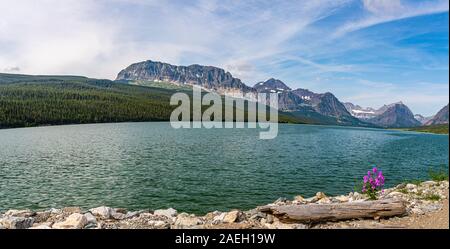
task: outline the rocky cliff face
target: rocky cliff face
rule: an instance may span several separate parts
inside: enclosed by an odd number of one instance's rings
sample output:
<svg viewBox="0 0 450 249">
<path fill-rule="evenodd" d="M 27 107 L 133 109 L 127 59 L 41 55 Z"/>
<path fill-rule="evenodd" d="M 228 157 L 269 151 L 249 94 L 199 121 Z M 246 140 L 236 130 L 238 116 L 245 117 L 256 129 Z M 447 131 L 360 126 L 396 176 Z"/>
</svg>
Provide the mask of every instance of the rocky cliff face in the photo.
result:
<svg viewBox="0 0 450 249">
<path fill-rule="evenodd" d="M 449 122 L 449 105 L 443 107 L 434 117 L 425 123 L 425 125 L 431 125 L 444 124 L 448 124 Z"/>
<path fill-rule="evenodd" d="M 381 114 L 373 118 L 367 120 L 367 122 L 383 127 L 390 128 L 397 128 L 414 127 L 419 126 L 422 124 L 414 118 L 414 114 L 411 111 L 407 106 L 400 102 L 401 103 L 397 103 L 384 107 L 385 111 Z"/>
<path fill-rule="evenodd" d="M 239 93 L 253 95 L 257 92 L 252 88 L 242 83 L 240 79 L 235 78 L 228 72 L 220 68 L 209 66 L 194 65 L 186 66 L 176 66 L 165 63 L 152 61 L 148 60 L 143 62 L 133 64 L 120 72 L 115 80 L 138 80 L 168 82 L 178 84 L 197 85 L 209 90 L 222 94 L 234 95 Z"/>
</svg>

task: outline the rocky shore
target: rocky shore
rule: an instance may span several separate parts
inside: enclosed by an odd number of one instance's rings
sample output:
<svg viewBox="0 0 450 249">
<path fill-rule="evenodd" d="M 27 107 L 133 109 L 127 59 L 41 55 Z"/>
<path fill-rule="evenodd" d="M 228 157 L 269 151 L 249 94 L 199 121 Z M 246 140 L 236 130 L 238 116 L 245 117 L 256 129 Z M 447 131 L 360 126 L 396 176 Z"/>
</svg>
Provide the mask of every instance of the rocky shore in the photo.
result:
<svg viewBox="0 0 450 249">
<path fill-rule="evenodd" d="M 419 184 L 401 184 L 393 188 L 387 189 L 379 194 L 379 199 L 392 199 L 404 201 L 406 208 L 406 213 L 400 217 L 365 219 L 353 219 L 341 221 L 333 221 L 318 223 L 285 222 L 274 215 L 262 212 L 260 207 L 247 211 L 233 210 L 226 212 L 215 211 L 202 216 L 178 212 L 173 208 L 156 210 L 128 211 L 122 208 L 98 207 L 87 210 L 77 207 L 69 207 L 35 212 L 31 210 L 9 210 L 0 214 L 0 229 L 186 229 L 215 229 L 219 228 L 234 229 L 256 228 L 265 229 L 315 229 L 344 228 L 413 228 L 420 227 L 421 220 L 426 219 L 431 215 L 437 215 L 441 223 L 435 221 L 436 217 L 430 222 L 431 226 L 426 228 L 448 228 L 448 210 L 442 213 L 443 209 L 448 209 L 448 195 L 449 181 L 438 182 L 427 181 Z M 329 197 L 320 191 L 315 196 L 308 198 L 297 196 L 292 200 L 281 198 L 268 205 L 272 206 L 295 205 L 317 205 L 337 203 L 367 202 L 368 196 L 355 192 L 339 196 Z"/>
</svg>

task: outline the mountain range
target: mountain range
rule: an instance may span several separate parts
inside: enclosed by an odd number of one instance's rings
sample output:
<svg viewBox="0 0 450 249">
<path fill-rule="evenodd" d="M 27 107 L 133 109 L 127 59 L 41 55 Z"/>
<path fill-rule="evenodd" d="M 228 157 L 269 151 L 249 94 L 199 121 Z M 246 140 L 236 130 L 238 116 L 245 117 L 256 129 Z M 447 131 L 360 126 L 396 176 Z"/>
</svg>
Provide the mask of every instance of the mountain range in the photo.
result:
<svg viewBox="0 0 450 249">
<path fill-rule="evenodd" d="M 179 85 L 197 85 L 208 91 L 215 92 L 222 95 L 235 96 L 243 96 L 250 100 L 255 100 L 258 93 L 277 93 L 279 98 L 278 105 L 279 110 L 288 113 L 296 118 L 309 120 L 315 123 L 324 124 L 366 126 L 390 128 L 414 127 L 426 124 L 433 124 L 448 123 L 448 107 L 434 117 L 426 118 L 420 115 L 414 115 L 408 107 L 401 102 L 385 105 L 377 109 L 369 107 L 365 108 L 348 102 L 343 104 L 331 93 L 315 93 L 307 89 L 292 89 L 280 80 L 273 78 L 257 83 L 252 87 L 246 85 L 239 79 L 234 77 L 223 69 L 211 66 L 204 66 L 196 64 L 188 66 L 177 66 L 166 63 L 149 60 L 135 63 L 120 71 L 116 79 L 118 81 L 144 85 L 148 82 L 161 82 Z"/>
<path fill-rule="evenodd" d="M 204 90 L 238 97 L 244 95 L 247 102 L 255 99 L 258 93 L 278 93 L 279 122 L 352 126 L 398 128 L 419 126 L 424 124 L 433 127 L 448 123 L 448 105 L 432 117 L 425 117 L 411 112 L 407 106 L 400 102 L 376 108 L 366 108 L 350 103 L 343 103 L 330 92 L 316 93 L 304 88 L 292 89 L 280 80 L 272 78 L 256 84 L 252 87 L 247 85 L 221 68 L 197 65 L 185 66 L 175 66 L 160 62 L 147 61 L 133 64 L 120 72 L 115 81 L 86 78 L 82 76 L 62 76 L 52 75 L 42 76 L 11 74 L 0 74 L 0 128 L 5 128 L 57 124 L 139 121 L 168 121 L 171 112 L 175 107 L 170 105 L 169 100 L 174 93 L 181 91 L 192 95 L 191 85 L 201 86 Z"/>
<path fill-rule="evenodd" d="M 197 85 L 206 90 L 229 96 L 237 96 L 242 95 L 247 99 L 252 100 L 256 100 L 257 93 L 279 93 L 279 99 L 278 107 L 280 111 L 288 112 L 293 116 L 300 119 L 307 119 L 319 124 L 351 125 L 364 126 L 375 126 L 358 119 L 352 116 L 341 102 L 331 93 L 318 94 L 305 89 L 297 89 L 293 90 L 282 81 L 272 78 L 264 82 L 260 82 L 252 87 L 246 85 L 239 79 L 235 78 L 228 72 L 220 68 L 209 66 L 194 65 L 186 66 L 176 66 L 165 63 L 148 60 L 140 63 L 135 63 L 120 71 L 116 79 L 118 81 L 142 84 L 142 81 L 150 81 L 165 82 L 180 85 Z"/>
</svg>

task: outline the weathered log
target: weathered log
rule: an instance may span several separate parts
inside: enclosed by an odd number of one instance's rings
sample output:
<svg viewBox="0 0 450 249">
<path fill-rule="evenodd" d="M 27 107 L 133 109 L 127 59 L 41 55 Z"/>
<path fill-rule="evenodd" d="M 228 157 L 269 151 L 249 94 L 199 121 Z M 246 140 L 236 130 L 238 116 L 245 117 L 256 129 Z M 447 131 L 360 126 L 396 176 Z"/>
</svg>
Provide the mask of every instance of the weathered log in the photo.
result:
<svg viewBox="0 0 450 249">
<path fill-rule="evenodd" d="M 295 205 L 289 205 L 279 206 L 271 205 L 260 207 L 259 210 L 265 213 L 273 214 L 281 220 L 287 222 L 316 223 L 316 222 L 333 221 L 366 218 L 379 218 L 397 216 L 402 215 L 406 213 L 406 206 L 404 202 L 400 200 L 385 199 L 385 200 L 354 202 L 330 204 L 317 204 Z"/>
</svg>

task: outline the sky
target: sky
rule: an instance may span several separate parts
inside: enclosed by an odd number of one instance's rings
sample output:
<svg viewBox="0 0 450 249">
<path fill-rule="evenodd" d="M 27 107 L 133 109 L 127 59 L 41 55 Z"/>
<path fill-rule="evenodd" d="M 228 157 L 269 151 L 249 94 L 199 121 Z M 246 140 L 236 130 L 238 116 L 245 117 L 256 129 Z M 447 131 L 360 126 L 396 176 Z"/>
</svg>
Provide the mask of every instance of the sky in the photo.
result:
<svg viewBox="0 0 450 249">
<path fill-rule="evenodd" d="M 385 104 L 402 101 L 414 112 L 427 116 L 432 115 L 449 102 L 449 0 L 335 0 L 285 1 L 244 0 L 70 0 L 0 0 L 0 72 L 28 74 L 58 74 L 81 75 L 97 78 L 114 79 L 120 70 L 133 63 L 151 59 L 178 65 L 198 64 L 222 67 L 249 85 L 272 78 L 280 79 L 292 88 L 305 88 L 317 92 L 332 92 L 342 101 L 377 108 Z"/>
</svg>

